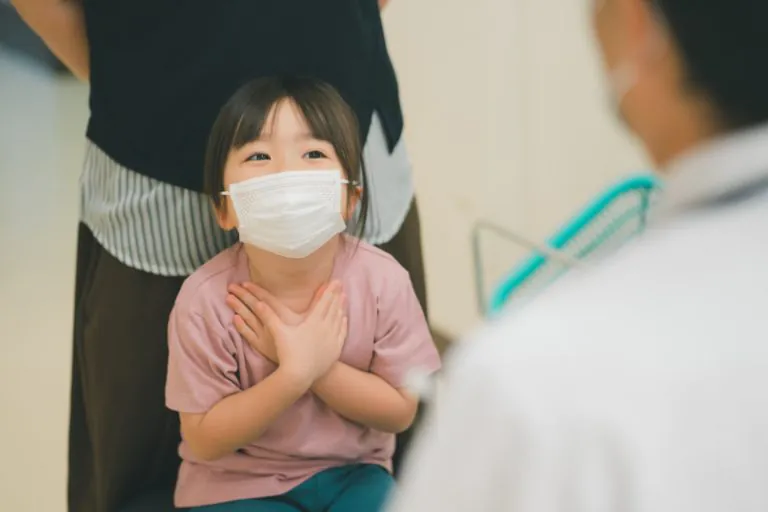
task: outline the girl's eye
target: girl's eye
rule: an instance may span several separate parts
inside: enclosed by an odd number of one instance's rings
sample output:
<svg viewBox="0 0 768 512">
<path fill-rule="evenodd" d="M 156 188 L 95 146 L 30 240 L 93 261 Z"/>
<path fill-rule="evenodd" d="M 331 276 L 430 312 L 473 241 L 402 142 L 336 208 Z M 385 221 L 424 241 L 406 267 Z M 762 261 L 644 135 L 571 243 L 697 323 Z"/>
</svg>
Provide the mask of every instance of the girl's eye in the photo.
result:
<svg viewBox="0 0 768 512">
<path fill-rule="evenodd" d="M 265 153 L 263 153 L 257 152 L 247 158 L 247 161 L 264 161 L 269 160 L 271 159 L 269 155 Z"/>
<path fill-rule="evenodd" d="M 327 157 L 322 151 L 318 150 L 311 150 L 313 151 L 309 151 L 303 155 L 307 158 L 312 159 L 318 159 L 327 158 Z"/>
</svg>

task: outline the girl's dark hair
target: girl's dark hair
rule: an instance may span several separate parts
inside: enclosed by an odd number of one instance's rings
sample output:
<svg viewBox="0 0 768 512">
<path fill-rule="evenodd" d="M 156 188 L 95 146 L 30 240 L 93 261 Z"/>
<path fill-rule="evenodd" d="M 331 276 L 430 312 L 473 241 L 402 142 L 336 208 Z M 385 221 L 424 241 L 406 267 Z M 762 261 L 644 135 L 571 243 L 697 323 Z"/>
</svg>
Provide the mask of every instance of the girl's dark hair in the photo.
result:
<svg viewBox="0 0 768 512">
<path fill-rule="evenodd" d="M 361 238 L 365 228 L 369 203 L 358 123 L 355 113 L 332 86 L 318 79 L 292 76 L 282 76 L 257 79 L 249 82 L 236 91 L 221 109 L 214 123 L 209 137 L 204 164 L 204 190 L 211 198 L 216 208 L 223 207 L 221 194 L 224 190 L 224 172 L 230 152 L 238 149 L 260 137 L 271 110 L 283 100 L 290 99 L 296 104 L 305 119 L 313 137 L 330 143 L 334 148 L 349 182 L 348 201 L 356 192 L 356 184 L 362 187 L 359 215 L 354 226 L 354 234 Z"/>
</svg>

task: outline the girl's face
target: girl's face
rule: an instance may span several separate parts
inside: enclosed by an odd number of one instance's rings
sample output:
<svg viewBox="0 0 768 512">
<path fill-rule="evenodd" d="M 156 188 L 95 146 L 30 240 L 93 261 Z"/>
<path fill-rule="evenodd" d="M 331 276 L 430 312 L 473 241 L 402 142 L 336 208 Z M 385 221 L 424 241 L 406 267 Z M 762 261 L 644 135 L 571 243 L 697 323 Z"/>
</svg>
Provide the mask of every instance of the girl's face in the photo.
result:
<svg viewBox="0 0 768 512">
<path fill-rule="evenodd" d="M 227 191 L 231 184 L 257 177 L 288 171 L 340 170 L 343 174 L 343 167 L 332 144 L 328 142 L 314 138 L 300 110 L 291 99 L 279 101 L 272 109 L 264 124 L 263 130 L 258 139 L 230 152 L 224 171 L 224 187 Z M 217 212 L 219 223 L 223 229 L 229 230 L 237 227 L 238 221 L 231 199 L 227 196 L 226 203 Z M 341 210 L 346 220 L 350 219 L 359 198 L 359 191 L 348 201 L 348 186 L 344 185 L 341 196 Z"/>
</svg>

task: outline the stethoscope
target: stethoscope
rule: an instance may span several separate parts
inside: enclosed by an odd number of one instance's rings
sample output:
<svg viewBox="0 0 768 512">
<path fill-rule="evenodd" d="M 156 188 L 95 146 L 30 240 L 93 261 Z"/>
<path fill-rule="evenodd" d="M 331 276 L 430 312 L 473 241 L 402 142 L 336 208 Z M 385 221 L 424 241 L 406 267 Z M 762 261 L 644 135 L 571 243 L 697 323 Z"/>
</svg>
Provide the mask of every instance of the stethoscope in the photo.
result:
<svg viewBox="0 0 768 512">
<path fill-rule="evenodd" d="M 659 216 L 652 215 L 653 220 L 650 224 L 663 223 L 664 218 L 675 214 L 724 207 L 745 202 L 768 191 L 768 174 L 736 186 L 724 192 L 679 209 L 674 208 L 663 213 L 659 212 Z M 480 221 L 482 229 L 493 232 L 506 239 L 514 242 L 554 260 L 568 268 L 582 268 L 589 265 L 565 251 L 557 249 L 531 239 L 513 231 L 487 221 Z M 421 371 L 417 368 L 408 373 L 406 380 L 406 388 L 422 402 L 428 403 L 434 400 L 437 384 L 436 378 Z M 478 265 L 480 246 L 478 230 L 473 236 L 472 244 L 475 255 L 475 265 L 476 283 L 481 282 L 481 276 L 482 268 Z M 484 291 L 481 287 L 478 291 L 478 297 L 484 297 Z M 663 201 L 659 208 L 664 209 Z"/>
</svg>

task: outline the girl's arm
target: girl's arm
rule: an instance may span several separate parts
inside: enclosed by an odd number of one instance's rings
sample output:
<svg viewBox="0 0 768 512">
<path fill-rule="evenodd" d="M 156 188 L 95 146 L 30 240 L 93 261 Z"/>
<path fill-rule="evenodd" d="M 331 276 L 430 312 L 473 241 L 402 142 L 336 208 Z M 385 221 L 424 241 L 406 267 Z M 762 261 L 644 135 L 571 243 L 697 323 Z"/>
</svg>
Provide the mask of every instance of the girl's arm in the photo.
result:
<svg viewBox="0 0 768 512">
<path fill-rule="evenodd" d="M 406 430 L 412 423 L 417 410 L 417 400 L 392 386 L 379 376 L 359 370 L 341 362 L 336 362 L 327 373 L 312 385 L 311 390 L 330 407 L 342 416 L 350 420 L 381 431 L 396 433 Z M 245 305 L 245 302 L 252 302 L 253 298 L 243 287 L 232 287 L 233 296 L 226 300 L 236 313 L 235 322 L 236 329 L 251 346 L 275 364 L 279 364 L 279 359 L 271 339 L 256 315 L 249 309 L 256 304 Z M 264 303 L 280 311 L 283 318 L 291 314 L 269 297 Z M 259 294 L 264 298 L 266 293 L 260 289 Z"/>
<path fill-rule="evenodd" d="M 367 372 L 338 363 L 331 367 L 330 371 L 313 384 L 312 390 L 339 414 L 351 420 L 385 432 L 398 433 L 405 431 L 413 424 L 418 408 L 418 399 L 406 390 L 406 380 L 412 372 L 431 374 L 439 368 L 440 362 L 423 312 L 413 289 L 408 272 L 394 264 L 390 266 L 382 265 L 379 271 L 384 274 L 384 284 L 375 291 L 377 308 L 372 358 Z"/>
<path fill-rule="evenodd" d="M 183 437 L 196 457 L 206 461 L 215 460 L 233 452 L 259 438 L 268 427 L 309 389 L 311 381 L 279 368 L 275 372 L 256 385 L 244 391 L 238 392 L 223 399 L 207 412 L 202 414 L 180 413 L 181 427 Z"/>
<path fill-rule="evenodd" d="M 240 388 L 236 350 L 212 308 L 206 308 L 201 314 L 188 310 L 186 288 L 182 289 L 169 321 L 169 358 L 166 385 L 166 405 L 180 414 L 182 435 L 194 455 L 204 460 L 216 460 L 253 442 L 289 408 L 301 398 L 318 378 L 327 373 L 338 358 L 347 335 L 347 322 L 339 292 L 325 291 L 303 321 L 297 325 L 285 325 L 276 318 L 267 324 L 281 365 L 274 372 L 254 386 L 244 390 Z"/>
<path fill-rule="evenodd" d="M 87 81 L 89 77 L 89 50 L 82 4 L 82 0 L 12 0 L 12 4 L 22 18 L 39 37 L 43 40 L 54 55 L 66 65 L 77 78 L 83 81 Z"/>
<path fill-rule="evenodd" d="M 359 370 L 343 363 L 338 362 L 333 365 L 328 373 L 316 381 L 311 389 L 316 395 L 339 414 L 349 420 L 383 432 L 399 433 L 408 429 L 413 422 L 418 408 L 418 400 L 402 389 L 396 389 L 379 376 Z"/>
<path fill-rule="evenodd" d="M 326 374 L 315 381 L 311 389 L 324 402 L 337 413 L 349 420 L 383 432 L 398 433 L 408 429 L 412 424 L 418 408 L 418 400 L 403 389 L 397 388 L 375 373 L 364 372 L 346 364 L 337 361 Z M 258 351 L 268 359 L 279 364 L 279 359 L 269 335 L 258 315 L 254 314 L 261 304 L 269 317 L 280 318 L 284 322 L 299 322 L 301 317 L 286 307 L 267 291 L 251 283 L 246 283 L 242 286 L 230 286 L 231 296 L 227 298 L 227 303 L 235 313 L 235 326 L 239 333 Z M 395 343 L 408 340 L 409 336 L 385 325 L 387 332 L 382 333 L 382 340 L 385 345 L 389 343 L 386 338 L 396 338 Z M 329 285 L 333 290 L 340 284 L 336 282 Z M 418 334 L 423 334 L 422 329 L 417 329 Z"/>
</svg>

